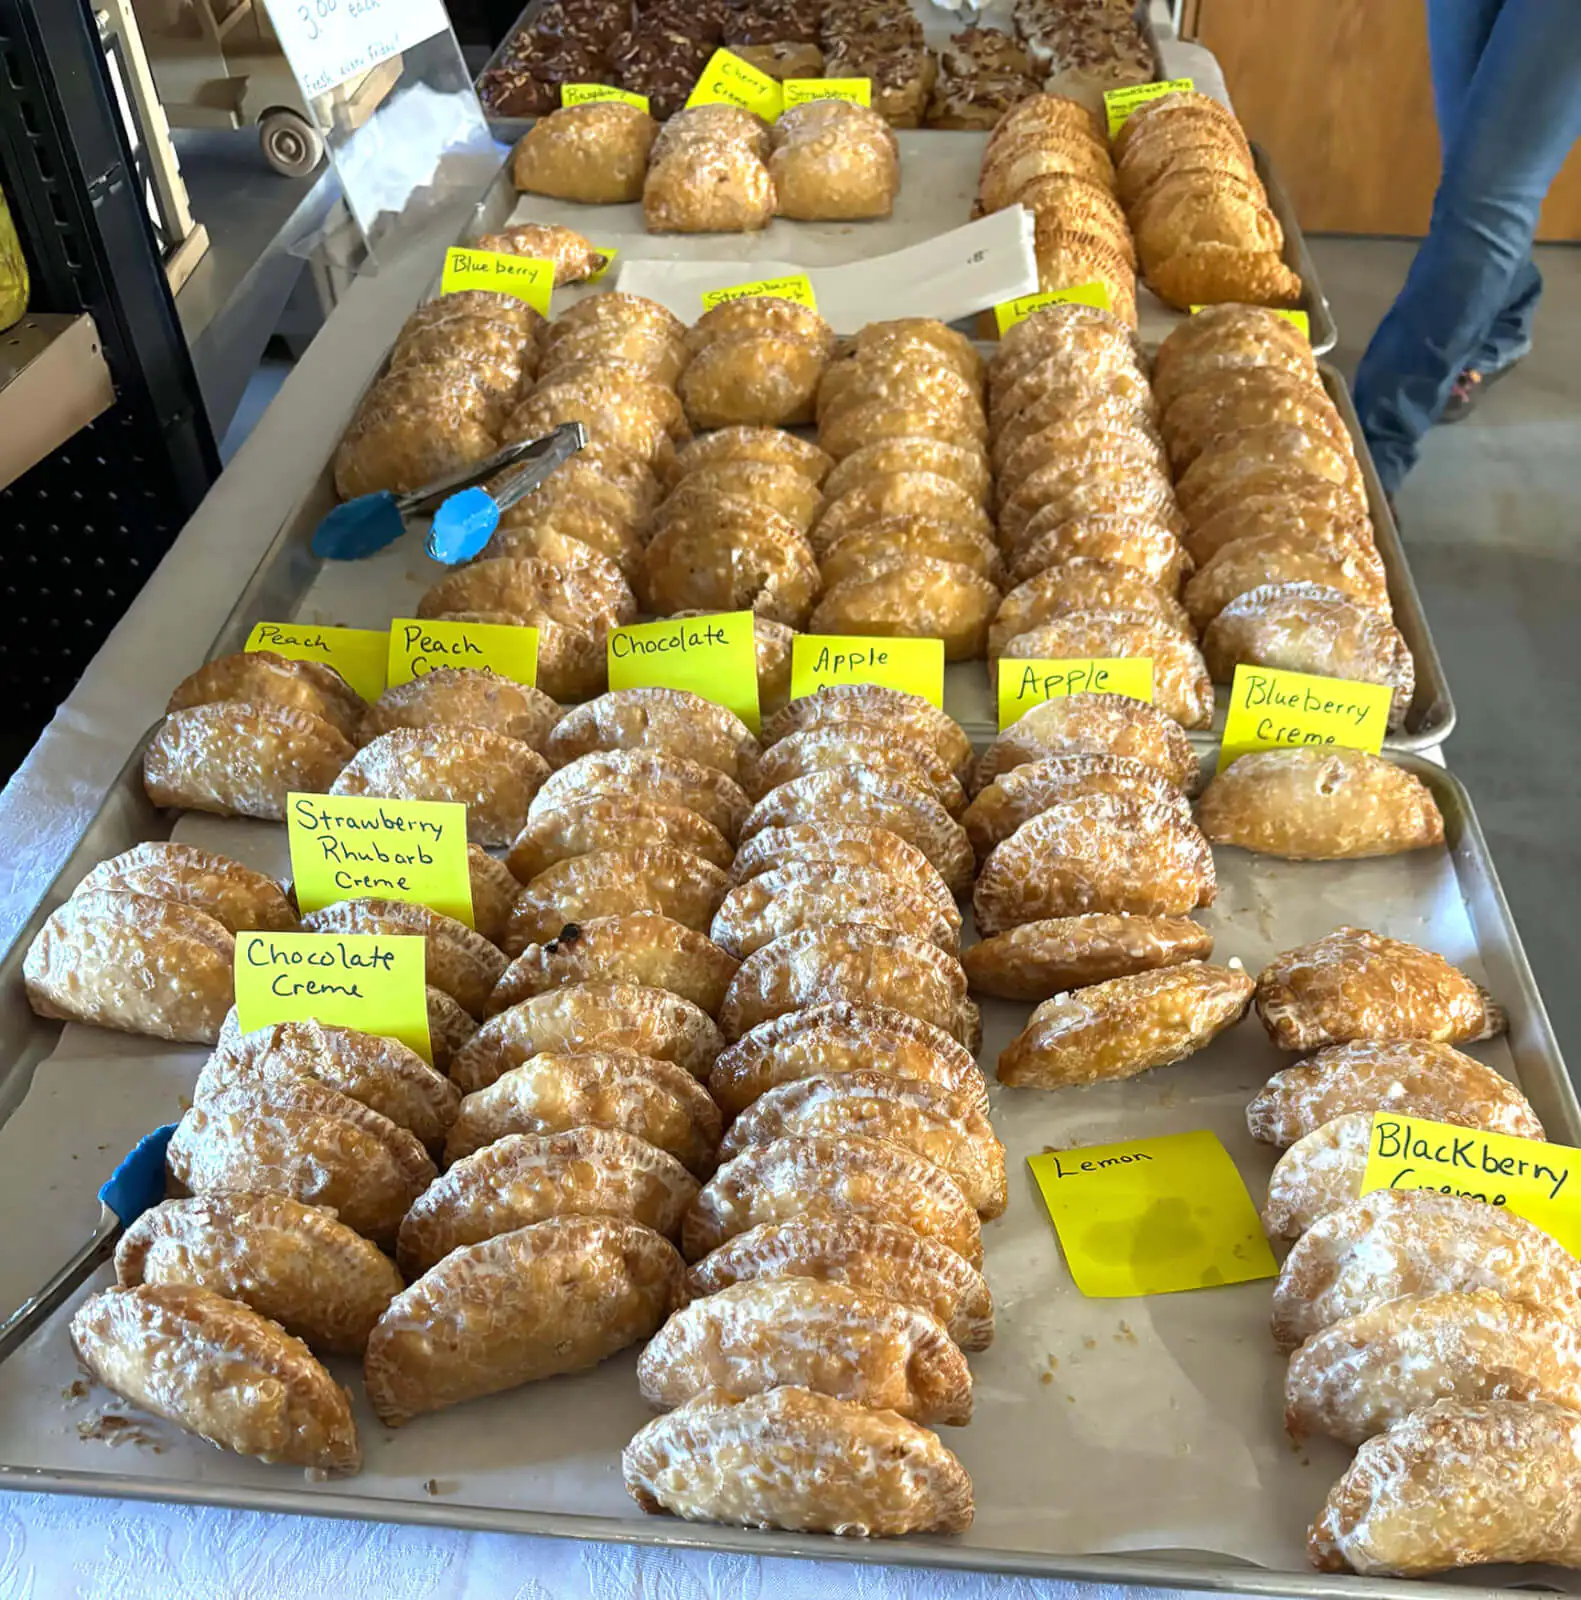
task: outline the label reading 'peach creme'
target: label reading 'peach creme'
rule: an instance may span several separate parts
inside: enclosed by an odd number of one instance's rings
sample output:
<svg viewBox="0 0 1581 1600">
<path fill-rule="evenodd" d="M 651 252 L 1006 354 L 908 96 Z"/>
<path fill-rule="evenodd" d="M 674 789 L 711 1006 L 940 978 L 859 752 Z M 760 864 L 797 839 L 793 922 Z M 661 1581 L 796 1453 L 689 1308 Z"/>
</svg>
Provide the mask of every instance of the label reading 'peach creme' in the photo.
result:
<svg viewBox="0 0 1581 1600">
<path fill-rule="evenodd" d="M 437 619 L 394 618 L 388 638 L 388 686 L 396 687 L 443 667 L 487 670 L 511 681 L 531 687 L 536 683 L 538 632 L 534 627 L 503 624 L 468 623 Z"/>
<path fill-rule="evenodd" d="M 302 624 L 260 622 L 253 627 L 244 647 L 247 652 L 265 651 L 295 660 L 316 661 L 334 668 L 360 698 L 372 702 L 386 689 L 388 635 L 381 631 Z"/>
<path fill-rule="evenodd" d="M 792 643 L 791 699 L 801 698 L 834 684 L 876 684 L 923 697 L 936 707 L 943 708 L 944 646 L 940 639 L 807 635 L 797 634 Z"/>
<path fill-rule="evenodd" d="M 433 1063 L 427 1006 L 425 939 L 418 935 L 354 935 L 268 932 L 242 932 L 235 937 L 234 977 L 238 1026 L 244 1034 L 281 1022 L 312 1020 L 399 1040 Z"/>
<path fill-rule="evenodd" d="M 756 734 L 760 728 L 754 624 L 752 612 L 732 612 L 630 625 L 610 630 L 607 648 L 608 677 L 610 690 L 657 686 L 690 691 L 730 709 Z"/>
<path fill-rule="evenodd" d="M 553 261 L 452 246 L 446 253 L 441 283 L 441 295 L 480 290 L 504 293 L 526 303 L 545 317 L 550 316 L 550 303 L 555 277 L 555 267 Z"/>
<path fill-rule="evenodd" d="M 1241 664 L 1235 669 L 1217 769 L 1221 772 L 1239 756 L 1264 748 L 1338 746 L 1379 753 L 1388 724 L 1393 695 L 1391 686 L 1322 677 Z"/>
<path fill-rule="evenodd" d="M 998 724 L 1001 732 L 1043 701 L 1086 693 L 1121 694 L 1151 703 L 1153 696 L 1153 662 L 1151 658 L 1026 659 L 1001 658 L 998 664 Z"/>
</svg>

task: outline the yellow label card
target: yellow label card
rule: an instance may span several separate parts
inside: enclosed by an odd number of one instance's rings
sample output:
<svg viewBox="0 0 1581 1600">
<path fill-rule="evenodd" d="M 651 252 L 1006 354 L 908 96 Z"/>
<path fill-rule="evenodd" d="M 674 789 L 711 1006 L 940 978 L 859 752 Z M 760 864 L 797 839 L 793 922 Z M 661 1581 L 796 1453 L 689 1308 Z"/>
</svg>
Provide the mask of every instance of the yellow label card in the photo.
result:
<svg viewBox="0 0 1581 1600">
<path fill-rule="evenodd" d="M 783 90 L 779 82 L 728 50 L 722 48 L 715 51 L 699 77 L 686 102 L 687 107 L 713 103 L 731 103 L 755 113 L 767 121 L 776 120 L 784 106 Z"/>
<path fill-rule="evenodd" d="M 1198 1131 L 1039 1154 L 1028 1162 L 1053 1222 L 1077 1288 L 1090 1299 L 1169 1293 L 1274 1277 L 1278 1271 L 1253 1202 L 1231 1158 L 1214 1133 Z"/>
<path fill-rule="evenodd" d="M 789 300 L 816 310 L 816 300 L 810 279 L 804 273 L 754 282 L 704 292 L 701 297 L 705 312 L 723 303 L 758 297 L 771 296 Z"/>
<path fill-rule="evenodd" d="M 608 85 L 591 83 L 563 83 L 561 87 L 561 103 L 563 107 L 600 102 L 618 102 L 630 105 L 646 113 L 650 110 L 649 97 Z"/>
<path fill-rule="evenodd" d="M 1035 311 L 1046 305 L 1058 303 L 1079 303 L 1109 312 L 1112 308 L 1108 286 L 1100 282 L 1089 282 L 1061 289 L 1022 296 L 996 305 L 994 311 L 999 334 L 1003 336 L 1010 328 L 1023 321 Z"/>
<path fill-rule="evenodd" d="M 347 898 L 379 898 L 415 902 L 475 927 L 470 882 L 466 807 L 463 803 L 332 796 L 292 792 L 287 799 L 287 829 L 296 898 L 303 915 Z"/>
<path fill-rule="evenodd" d="M 593 269 L 588 275 L 587 281 L 591 283 L 601 282 L 612 270 L 619 251 L 614 247 L 595 244 L 594 249 L 603 257 L 602 264 Z"/>
<path fill-rule="evenodd" d="M 441 667 L 487 669 L 520 685 L 535 686 L 538 648 L 538 629 L 529 626 L 471 623 L 432 619 L 397 618 L 392 621 L 388 639 L 388 686 L 399 686 Z"/>
<path fill-rule="evenodd" d="M 237 1022 L 244 1034 L 276 1023 L 316 1019 L 326 1024 L 397 1039 L 433 1063 L 427 1011 L 425 939 L 418 935 L 354 935 L 266 932 L 244 932 L 236 935 L 234 969 Z"/>
<path fill-rule="evenodd" d="M 871 107 L 871 80 L 867 78 L 830 78 L 826 79 L 788 79 L 782 82 L 784 109 L 788 110 L 798 105 L 820 99 L 834 99 Z"/>
<path fill-rule="evenodd" d="M 1393 695 L 1390 686 L 1327 678 L 1243 664 L 1236 666 L 1222 738 L 1218 769 L 1221 773 L 1238 756 L 1262 748 L 1308 746 L 1340 746 L 1378 753 L 1386 731 Z"/>
<path fill-rule="evenodd" d="M 1042 701 L 1083 693 L 1114 693 L 1149 702 L 1153 701 L 1153 662 L 1151 658 L 1025 659 L 1001 658 L 998 664 L 998 721 L 1001 732 Z"/>
<path fill-rule="evenodd" d="M 382 631 L 300 624 L 261 622 L 253 627 L 244 647 L 248 651 L 268 651 L 291 659 L 323 662 L 336 670 L 359 696 L 368 701 L 377 700 L 386 686 L 388 635 Z"/>
<path fill-rule="evenodd" d="M 1172 93 L 1195 90 L 1194 80 L 1189 77 L 1172 80 L 1128 86 L 1105 92 L 1103 96 L 1109 137 L 1113 138 L 1135 110 L 1144 103 Z"/>
<path fill-rule="evenodd" d="M 829 684 L 877 684 L 924 697 L 942 710 L 944 674 L 944 645 L 941 639 L 795 635 L 792 645 L 791 699 L 801 698 Z"/>
<path fill-rule="evenodd" d="M 1362 1194 L 1383 1189 L 1430 1190 L 1478 1200 L 1504 1208 L 1548 1232 L 1574 1255 L 1581 1256 L 1581 1175 L 1573 1191 L 1568 1183 L 1581 1167 L 1581 1149 L 1381 1112 L 1373 1116 L 1368 1158 L 1361 1187 Z"/>
<path fill-rule="evenodd" d="M 480 289 L 504 293 L 527 303 L 545 317 L 549 316 L 555 269 L 553 261 L 452 246 L 446 253 L 441 283 L 441 295 Z"/>
<path fill-rule="evenodd" d="M 1275 315 L 1289 322 L 1298 328 L 1310 343 L 1311 334 L 1309 313 L 1303 309 L 1267 308 Z M 1191 305 L 1190 310 L 1193 316 L 1207 308 L 1200 305 Z"/>
<path fill-rule="evenodd" d="M 733 710 L 755 735 L 760 728 L 753 614 L 746 611 L 658 621 L 615 628 L 609 633 L 607 649 L 609 689 L 653 686 L 689 690 Z"/>
</svg>

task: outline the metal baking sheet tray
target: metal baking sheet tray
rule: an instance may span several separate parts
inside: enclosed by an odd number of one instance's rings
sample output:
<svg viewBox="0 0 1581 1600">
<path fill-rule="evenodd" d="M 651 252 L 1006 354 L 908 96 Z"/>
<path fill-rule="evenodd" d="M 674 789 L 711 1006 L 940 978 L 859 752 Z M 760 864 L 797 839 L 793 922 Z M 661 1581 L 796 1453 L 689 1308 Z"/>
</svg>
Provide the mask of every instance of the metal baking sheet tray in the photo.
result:
<svg viewBox="0 0 1581 1600">
<path fill-rule="evenodd" d="M 0 1370 L 0 1487 L 108 1495 L 709 1549 L 1296 1596 L 1405 1594 L 1401 1584 L 1311 1574 L 1302 1558 L 1305 1528 L 1346 1459 L 1336 1447 L 1295 1454 L 1281 1436 L 1280 1363 L 1267 1336 L 1268 1283 L 1121 1302 L 1084 1300 L 1075 1293 L 1023 1162 L 1043 1148 L 1209 1127 L 1222 1138 L 1257 1198 L 1274 1159 L 1245 1133 L 1244 1103 L 1285 1058 L 1251 1019 L 1187 1062 L 1128 1083 L 1050 1094 L 993 1087 L 993 1121 L 1011 1157 L 1011 1209 L 985 1229 L 986 1271 L 999 1308 L 993 1348 L 972 1358 L 978 1408 L 971 1426 L 945 1432 L 976 1483 L 977 1523 L 966 1536 L 864 1543 L 685 1524 L 638 1514 L 619 1486 L 618 1450 L 645 1419 L 629 1353 L 579 1377 L 552 1380 L 384 1431 L 357 1401 L 367 1460 L 361 1477 L 324 1483 L 220 1453 L 153 1419 L 106 1425 L 129 1412 L 97 1390 L 79 1394 L 62 1314 Z M 1520 1083 L 1555 1140 L 1581 1143 L 1581 1115 L 1466 794 L 1450 773 L 1413 754 L 1396 757 L 1431 786 L 1447 819 L 1447 846 L 1381 861 L 1297 865 L 1221 849 L 1219 901 L 1201 916 L 1217 937 L 1215 956 L 1256 970 L 1274 953 L 1352 921 L 1435 947 L 1489 986 L 1510 1013 L 1510 1034 L 1474 1050 Z M 17 1303 L 92 1225 L 95 1187 L 143 1130 L 180 1113 L 204 1052 L 35 1020 L 21 1003 L 21 944 L 5 960 L 4 1080 L 12 1104 L 32 1078 L 27 1097 L 0 1130 L 0 1205 L 28 1226 L 13 1229 L 0 1271 L 0 1306 Z M 133 762 L 50 899 L 54 905 L 91 864 L 155 830 Z M 176 830 L 262 864 L 280 862 L 280 828 L 186 816 Z M 989 1001 L 983 1058 L 989 1067 L 1031 1008 Z M 1529 1571 L 1476 1574 L 1480 1588 L 1539 1582 L 1581 1593 L 1581 1577 Z M 1414 1585 L 1411 1594 L 1463 1594 L 1455 1585 Z M 342 1364 L 336 1372 L 356 1390 L 356 1366 Z"/>
</svg>

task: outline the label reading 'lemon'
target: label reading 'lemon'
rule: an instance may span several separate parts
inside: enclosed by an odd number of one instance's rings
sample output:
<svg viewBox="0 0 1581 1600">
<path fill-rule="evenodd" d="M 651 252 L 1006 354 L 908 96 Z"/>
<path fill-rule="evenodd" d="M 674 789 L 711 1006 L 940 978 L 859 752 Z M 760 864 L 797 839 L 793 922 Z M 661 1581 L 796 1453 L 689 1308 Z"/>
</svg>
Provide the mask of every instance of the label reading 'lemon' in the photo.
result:
<svg viewBox="0 0 1581 1600">
<path fill-rule="evenodd" d="M 441 283 L 441 295 L 480 290 L 507 294 L 530 305 L 542 315 L 548 318 L 556 268 L 553 261 L 452 246 L 446 253 Z"/>
<path fill-rule="evenodd" d="M 356 935 L 266 932 L 241 932 L 235 938 L 234 975 L 238 1027 L 244 1034 L 276 1023 L 311 1020 L 399 1040 L 432 1064 L 426 993 L 426 941 L 419 935 Z"/>
<path fill-rule="evenodd" d="M 1060 303 L 1079 303 L 1107 311 L 1113 310 L 1108 286 L 1100 282 L 1089 282 L 1065 288 L 1022 296 L 995 306 L 994 313 L 1000 336 L 1045 305 Z"/>
<path fill-rule="evenodd" d="M 467 834 L 467 808 L 463 803 L 292 793 L 287 796 L 286 821 L 296 900 L 303 915 L 348 898 L 390 899 L 422 904 L 474 927 Z"/>
<path fill-rule="evenodd" d="M 760 729 L 754 624 L 752 612 L 733 612 L 636 624 L 612 629 L 608 637 L 607 658 L 610 690 L 653 686 L 688 690 L 730 709 L 756 734 Z"/>
<path fill-rule="evenodd" d="M 934 706 L 943 708 L 944 644 L 940 639 L 805 635 L 797 634 L 792 641 L 791 699 L 801 698 L 832 684 L 876 684 L 924 697 Z"/>
<path fill-rule="evenodd" d="M 784 110 L 816 100 L 840 100 L 866 107 L 871 107 L 871 80 L 867 78 L 830 78 L 826 79 L 787 79 L 782 83 Z"/>
<path fill-rule="evenodd" d="M 1179 79 L 1129 86 L 1104 92 L 1104 101 L 1108 133 L 1112 139 L 1136 109 L 1147 102 L 1172 93 L 1193 91 L 1195 87 L 1193 78 Z"/>
<path fill-rule="evenodd" d="M 1039 1154 L 1028 1161 L 1054 1225 L 1075 1283 L 1084 1297 L 1103 1298 L 1170 1293 L 1274 1277 L 1278 1270 L 1247 1188 L 1222 1143 L 1209 1130 Z"/>
<path fill-rule="evenodd" d="M 260 622 L 253 627 L 244 647 L 247 652 L 266 651 L 292 659 L 321 662 L 335 669 L 356 693 L 369 702 L 377 699 L 386 687 L 388 636 L 382 631 L 299 624 Z"/>
<path fill-rule="evenodd" d="M 816 300 L 811 282 L 807 274 L 796 274 L 768 280 L 762 280 L 703 292 L 701 298 L 704 310 L 708 311 L 723 303 L 759 297 L 775 297 L 785 299 L 816 310 Z"/>
<path fill-rule="evenodd" d="M 1264 748 L 1340 746 L 1378 754 L 1387 730 L 1393 695 L 1391 686 L 1328 678 L 1242 664 L 1236 666 L 1221 743 L 1218 771 L 1222 772 L 1240 755 Z"/>
<path fill-rule="evenodd" d="M 388 687 L 399 686 L 442 667 L 484 669 L 528 687 L 535 686 L 538 648 L 538 629 L 528 626 L 470 623 L 436 619 L 397 618 L 392 621 L 388 639 Z"/>
<path fill-rule="evenodd" d="M 650 109 L 649 97 L 608 85 L 589 83 L 566 83 L 561 85 L 561 106 L 566 107 L 597 102 L 618 102 L 633 106 L 646 114 Z"/>
<path fill-rule="evenodd" d="M 734 104 L 772 122 L 779 116 L 785 104 L 781 83 L 728 50 L 721 48 L 714 52 L 687 99 L 687 107 L 716 103 Z"/>
<path fill-rule="evenodd" d="M 1114 693 L 1149 702 L 1153 700 L 1153 660 L 1146 658 L 1026 659 L 1001 658 L 998 664 L 998 725 L 1002 731 L 1043 701 L 1084 693 Z"/>
</svg>

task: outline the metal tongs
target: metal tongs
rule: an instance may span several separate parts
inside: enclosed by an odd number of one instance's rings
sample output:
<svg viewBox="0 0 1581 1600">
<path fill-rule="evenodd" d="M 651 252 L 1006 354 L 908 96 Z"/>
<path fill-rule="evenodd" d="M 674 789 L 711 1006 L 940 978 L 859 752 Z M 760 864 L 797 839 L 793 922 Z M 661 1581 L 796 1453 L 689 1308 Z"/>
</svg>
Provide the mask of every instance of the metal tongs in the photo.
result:
<svg viewBox="0 0 1581 1600">
<path fill-rule="evenodd" d="M 382 490 L 339 504 L 318 526 L 312 540 L 312 552 L 324 560 L 351 560 L 370 556 L 402 536 L 409 516 L 433 515 L 427 548 L 431 558 L 450 565 L 473 558 L 497 528 L 500 515 L 540 486 L 552 472 L 589 442 L 582 423 L 561 423 L 545 437 L 514 442 L 492 456 L 404 495 Z M 502 471 L 506 475 L 490 489 L 481 486 Z"/>
</svg>

